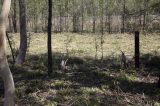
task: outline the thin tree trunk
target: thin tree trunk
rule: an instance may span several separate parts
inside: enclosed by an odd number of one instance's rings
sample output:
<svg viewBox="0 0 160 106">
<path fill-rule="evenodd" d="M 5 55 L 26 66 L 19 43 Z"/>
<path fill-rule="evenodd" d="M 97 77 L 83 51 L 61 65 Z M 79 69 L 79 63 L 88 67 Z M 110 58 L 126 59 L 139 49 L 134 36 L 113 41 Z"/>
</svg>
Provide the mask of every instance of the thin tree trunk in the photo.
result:
<svg viewBox="0 0 160 106">
<path fill-rule="evenodd" d="M 142 17 L 142 10 L 140 6 L 140 11 L 139 22 L 140 29 L 142 26 L 141 27 L 142 24 L 142 20 L 141 15 Z"/>
<path fill-rule="evenodd" d="M 60 4 L 60 32 L 63 32 L 63 21 L 62 17 L 63 13 L 62 6 Z"/>
<path fill-rule="evenodd" d="M 74 14 L 73 16 L 73 20 L 72 18 L 73 26 L 73 32 L 76 32 L 76 25 L 75 22 L 76 24 L 75 19 L 76 21 L 76 16 Z"/>
<path fill-rule="evenodd" d="M 65 8 L 67 16 L 65 18 L 65 29 L 68 34 L 69 31 L 69 12 L 68 14 L 69 10 L 68 5 L 69 4 L 68 0 L 66 0 L 65 3 Z"/>
<path fill-rule="evenodd" d="M 143 16 L 143 32 L 145 30 L 146 18 L 146 0 L 144 0 L 143 5 L 144 9 Z"/>
<path fill-rule="evenodd" d="M 108 22 L 109 20 L 108 25 L 109 28 L 108 29 L 109 35 L 111 32 L 111 15 L 109 13 L 108 18 Z"/>
<path fill-rule="evenodd" d="M 27 49 L 27 38 L 26 23 L 26 13 L 25 0 L 19 0 L 19 4 L 20 18 L 20 44 L 19 53 L 16 59 L 16 64 L 22 64 L 25 60 L 26 53 Z"/>
<path fill-rule="evenodd" d="M 11 16 L 8 17 L 9 21 L 9 31 L 12 32 L 13 32 L 12 26 L 11 22 L 12 24 L 12 20 Z"/>
<path fill-rule="evenodd" d="M 146 20 L 145 22 L 146 18 L 146 13 L 144 11 L 143 18 L 143 31 L 145 30 Z"/>
<path fill-rule="evenodd" d="M 109 16 L 108 12 L 109 14 L 108 7 L 106 5 L 105 10 L 105 31 L 107 30 L 108 18 L 108 14 Z"/>
<path fill-rule="evenodd" d="M 103 6 L 99 8 L 101 8 L 101 21 L 100 19 L 101 23 L 101 32 L 100 30 L 101 34 L 101 39 L 100 43 L 101 49 L 101 61 L 103 61 L 104 57 L 104 46 L 103 48 L 104 44 L 103 46 L 104 42 L 104 23 L 103 25 L 104 21 L 104 10 L 103 3 L 104 3 L 103 0 L 101 6 Z"/>
<path fill-rule="evenodd" d="M 73 32 L 78 32 L 78 24 L 77 26 L 78 22 L 78 18 L 77 13 L 74 13 L 73 18 Z"/>
<path fill-rule="evenodd" d="M 52 0 L 48 0 L 48 8 L 49 6 L 48 11 L 48 76 L 50 76 L 52 72 L 52 36 L 51 38 L 52 32 Z"/>
<path fill-rule="evenodd" d="M 95 14 L 96 16 L 95 10 L 94 1 L 92 1 L 93 3 L 92 2 L 93 15 L 93 21 L 92 25 L 93 29 L 92 27 L 92 32 L 95 33 L 96 25 L 96 18 Z"/>
<path fill-rule="evenodd" d="M 82 21 L 81 26 L 81 34 L 83 34 L 84 22 L 84 9 L 83 4 L 84 6 L 84 1 L 82 0 L 81 9 L 81 16 L 82 18 L 81 23 Z"/>
<path fill-rule="evenodd" d="M 45 32 L 45 28 L 44 25 L 45 27 L 44 23 L 45 17 L 44 19 L 45 14 L 44 16 L 44 10 L 43 12 L 44 8 L 43 7 L 43 10 L 41 12 L 41 19 L 44 21 L 41 21 L 42 26 L 41 27 L 42 31 Z"/>
<path fill-rule="evenodd" d="M 124 33 L 125 31 L 125 10 L 126 6 L 124 5 L 126 5 L 126 1 L 124 0 L 123 1 L 123 8 L 122 21 L 122 31 L 120 32 Z"/>
<path fill-rule="evenodd" d="M 148 8 L 148 4 L 149 0 L 144 0 L 144 5 L 143 3 L 144 8 L 143 19 L 143 31 L 146 30 L 146 23 L 147 11 L 146 9 Z"/>
<path fill-rule="evenodd" d="M 36 13 L 34 16 L 34 32 L 37 33 L 38 31 L 38 18 Z"/>
<path fill-rule="evenodd" d="M 0 17 L 0 77 L 3 79 L 4 83 L 5 94 L 4 98 L 5 96 L 4 106 L 14 106 L 14 98 L 15 88 L 13 78 L 10 70 L 9 67 L 7 60 L 5 45 L 6 45 L 6 26 L 8 25 L 6 25 L 8 17 L 8 14 L 10 10 L 11 0 L 4 0 L 3 6 L 2 7 L 2 11 Z"/>
<path fill-rule="evenodd" d="M 17 33 L 17 19 L 16 16 L 17 18 L 16 14 L 17 16 L 16 12 L 17 14 L 16 7 L 17 6 L 16 3 L 17 5 L 16 0 L 14 0 L 14 4 L 12 5 L 14 5 L 13 9 L 14 9 L 12 18 L 13 28 L 15 33 Z"/>
<path fill-rule="evenodd" d="M 14 51 L 12 46 L 12 42 L 10 41 L 8 32 L 6 32 L 6 36 L 9 44 L 9 48 L 10 47 L 13 60 L 13 63 L 15 63 Z"/>
</svg>

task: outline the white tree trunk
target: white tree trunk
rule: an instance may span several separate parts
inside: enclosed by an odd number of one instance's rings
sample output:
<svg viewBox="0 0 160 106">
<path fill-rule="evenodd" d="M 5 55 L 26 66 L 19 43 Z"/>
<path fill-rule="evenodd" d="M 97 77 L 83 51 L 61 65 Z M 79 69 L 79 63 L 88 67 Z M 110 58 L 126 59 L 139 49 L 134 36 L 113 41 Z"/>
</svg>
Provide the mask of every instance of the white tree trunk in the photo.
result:
<svg viewBox="0 0 160 106">
<path fill-rule="evenodd" d="M 14 106 L 14 93 L 15 89 L 12 75 L 9 68 L 6 58 L 5 58 L 1 60 L 0 61 L 0 75 L 2 78 L 4 82 L 5 96 L 4 95 L 5 99 L 4 102 L 4 106 Z"/>
<path fill-rule="evenodd" d="M 0 77 L 3 79 L 4 83 L 5 95 L 4 106 L 14 106 L 14 93 L 15 89 L 12 75 L 10 70 L 9 67 L 7 60 L 5 47 L 6 41 L 6 25 L 8 17 L 9 12 L 10 10 L 11 0 L 4 0 L 1 14 L 0 15 Z"/>
</svg>

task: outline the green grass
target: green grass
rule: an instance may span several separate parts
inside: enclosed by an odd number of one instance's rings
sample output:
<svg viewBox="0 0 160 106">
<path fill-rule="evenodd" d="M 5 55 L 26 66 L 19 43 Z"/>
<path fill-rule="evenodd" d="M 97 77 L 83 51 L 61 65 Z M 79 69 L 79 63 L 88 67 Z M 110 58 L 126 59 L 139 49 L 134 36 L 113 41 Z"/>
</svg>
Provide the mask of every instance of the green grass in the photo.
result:
<svg viewBox="0 0 160 106">
<path fill-rule="evenodd" d="M 31 36 L 31 40 L 25 63 L 21 66 L 15 66 L 11 64 L 10 65 L 14 77 L 16 88 L 16 103 L 20 106 L 61 106 L 65 105 L 80 106 L 128 106 L 132 105 L 137 106 L 158 106 L 160 102 L 159 103 L 160 90 L 156 86 L 157 76 L 159 72 L 160 41 L 160 37 L 159 34 L 145 35 L 140 35 L 141 43 L 141 58 L 142 62 L 141 66 L 141 71 L 137 72 L 131 67 L 124 70 L 121 66 L 120 60 L 121 54 L 120 50 L 124 51 L 127 57 L 134 57 L 134 35 L 124 34 L 114 34 L 110 35 L 106 34 L 104 37 L 104 59 L 102 63 L 99 59 L 101 58 L 100 41 L 100 35 L 96 35 L 86 34 L 82 35 L 71 33 L 53 34 L 53 45 L 54 68 L 53 70 L 57 73 L 53 73 L 49 79 L 47 76 L 47 34 L 38 33 Z M 69 54 L 69 60 L 67 65 L 69 66 L 69 70 L 63 71 L 58 69 L 58 65 L 61 59 L 61 55 L 67 54 L 66 47 L 67 45 Z M 14 34 L 13 38 L 15 42 L 15 47 L 18 48 L 19 42 L 19 38 L 18 34 Z M 95 59 L 96 50 L 95 49 L 95 39 L 97 39 L 98 47 L 98 59 Z M 10 54 L 10 50 L 6 49 L 9 56 L 9 61 L 12 61 Z M 4 92 L 0 92 L 1 96 Z M 0 87 L 2 90 L 4 88 Z M 0 86 L 2 82 L 1 80 Z"/>
</svg>

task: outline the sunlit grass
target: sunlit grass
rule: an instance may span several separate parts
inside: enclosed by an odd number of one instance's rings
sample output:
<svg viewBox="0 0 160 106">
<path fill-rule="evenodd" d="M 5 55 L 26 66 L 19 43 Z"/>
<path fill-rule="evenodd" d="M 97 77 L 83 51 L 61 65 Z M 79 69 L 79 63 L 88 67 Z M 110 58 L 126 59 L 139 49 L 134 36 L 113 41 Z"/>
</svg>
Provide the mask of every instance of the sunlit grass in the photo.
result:
<svg viewBox="0 0 160 106">
<path fill-rule="evenodd" d="M 97 39 L 98 45 L 98 55 L 99 59 L 101 55 L 100 44 L 100 35 L 96 34 L 96 35 L 89 34 L 79 35 L 81 34 L 69 33 L 64 33 L 60 34 L 52 34 L 52 39 L 53 52 L 66 53 L 66 44 L 68 47 L 69 53 L 72 56 L 78 56 L 83 57 L 87 56 L 91 57 L 95 57 L 96 52 L 95 47 L 95 39 Z M 132 34 L 114 34 L 108 35 L 110 34 L 105 34 L 104 39 L 104 56 L 116 56 L 121 53 L 120 50 L 124 51 L 126 54 L 127 55 L 133 56 L 134 54 L 134 35 Z M 142 54 L 149 53 L 155 53 L 160 54 L 160 38 L 159 34 L 151 34 L 149 35 L 140 35 L 140 49 Z M 31 40 L 29 48 L 29 54 L 42 54 L 47 53 L 47 34 L 42 33 L 35 33 L 31 35 Z M 16 46 L 16 48 L 18 48 L 19 42 L 19 38 L 18 34 L 16 34 L 13 36 Z M 68 37 L 70 41 L 67 45 L 66 43 L 67 41 L 67 37 Z"/>
</svg>

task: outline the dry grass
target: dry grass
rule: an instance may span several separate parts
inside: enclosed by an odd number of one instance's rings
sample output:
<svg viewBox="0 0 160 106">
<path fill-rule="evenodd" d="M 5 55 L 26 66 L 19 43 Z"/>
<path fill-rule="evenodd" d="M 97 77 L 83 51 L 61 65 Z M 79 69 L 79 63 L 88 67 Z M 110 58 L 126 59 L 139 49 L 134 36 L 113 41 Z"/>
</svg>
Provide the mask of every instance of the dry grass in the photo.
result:
<svg viewBox="0 0 160 106">
<path fill-rule="evenodd" d="M 15 81 L 17 98 L 16 103 L 20 106 L 132 106 L 158 106 L 160 105 L 159 101 L 160 91 L 155 84 L 157 80 L 157 76 L 155 74 L 149 73 L 155 70 L 159 70 L 158 65 L 160 64 L 154 64 L 153 63 L 154 67 L 149 68 L 144 65 L 140 72 L 136 72 L 133 68 L 122 69 L 124 68 L 119 67 L 119 61 L 116 61 L 120 55 L 120 50 L 124 51 L 127 55 L 133 57 L 134 51 L 134 35 L 126 34 L 114 34 L 110 35 L 106 34 L 104 37 L 104 56 L 105 58 L 102 64 L 99 60 L 95 60 L 95 38 L 97 38 L 98 44 L 98 58 L 102 57 L 101 56 L 100 43 L 100 35 L 96 35 L 86 34 L 82 35 L 71 33 L 64 33 L 60 34 L 53 34 L 53 44 L 54 66 L 54 70 L 58 74 L 53 74 L 51 78 L 46 77 L 47 68 L 46 65 L 47 40 L 47 34 L 33 34 L 31 37 L 31 42 L 27 56 L 26 62 L 23 67 L 16 67 L 13 65 L 11 65 L 11 69 L 13 73 Z M 160 36 L 157 34 L 153 34 L 151 35 L 141 35 L 141 55 L 147 54 L 154 56 L 160 56 Z M 82 60 L 84 60 L 84 64 L 78 64 L 74 63 L 68 64 L 72 69 L 65 71 L 58 70 L 56 66 L 59 62 L 58 60 L 60 59 L 59 55 L 62 55 L 66 53 L 66 43 L 68 47 L 70 58 L 77 57 Z M 18 34 L 15 34 L 13 38 L 16 44 L 17 49 L 18 48 L 19 40 Z M 24 72 L 24 70 L 31 70 L 31 72 Z M 151 70 L 149 72 L 143 69 Z M 155 59 L 153 62 L 158 63 Z M 8 48 L 8 55 L 10 52 Z"/>
<path fill-rule="evenodd" d="M 83 35 L 72 33 L 64 33 L 60 34 L 53 34 L 52 41 L 53 48 L 53 52 L 64 53 L 66 53 L 66 44 L 69 40 L 68 47 L 70 54 L 70 55 L 75 56 L 86 57 L 84 56 L 94 57 L 95 55 L 95 38 L 97 39 L 98 45 L 98 56 L 100 56 L 100 35 L 96 34 L 98 35 L 85 34 Z M 120 50 L 124 51 L 127 55 L 129 55 L 133 56 L 134 54 L 134 35 L 132 34 L 110 34 L 112 35 L 105 34 L 104 39 L 104 56 L 113 56 L 111 55 L 118 56 L 116 55 L 120 54 Z M 142 54 L 151 53 L 151 54 L 157 52 L 157 54 L 160 54 L 160 35 L 158 34 L 154 34 L 150 35 L 140 35 L 140 42 L 141 48 L 140 46 L 141 52 Z M 29 54 L 43 54 L 47 52 L 47 34 L 42 34 L 36 33 L 38 34 L 32 34 L 31 39 L 30 47 L 29 50 Z M 19 36 L 16 34 L 14 37 L 16 45 L 17 49 L 18 48 L 19 42 Z M 67 35 L 69 39 L 67 42 Z"/>
</svg>

